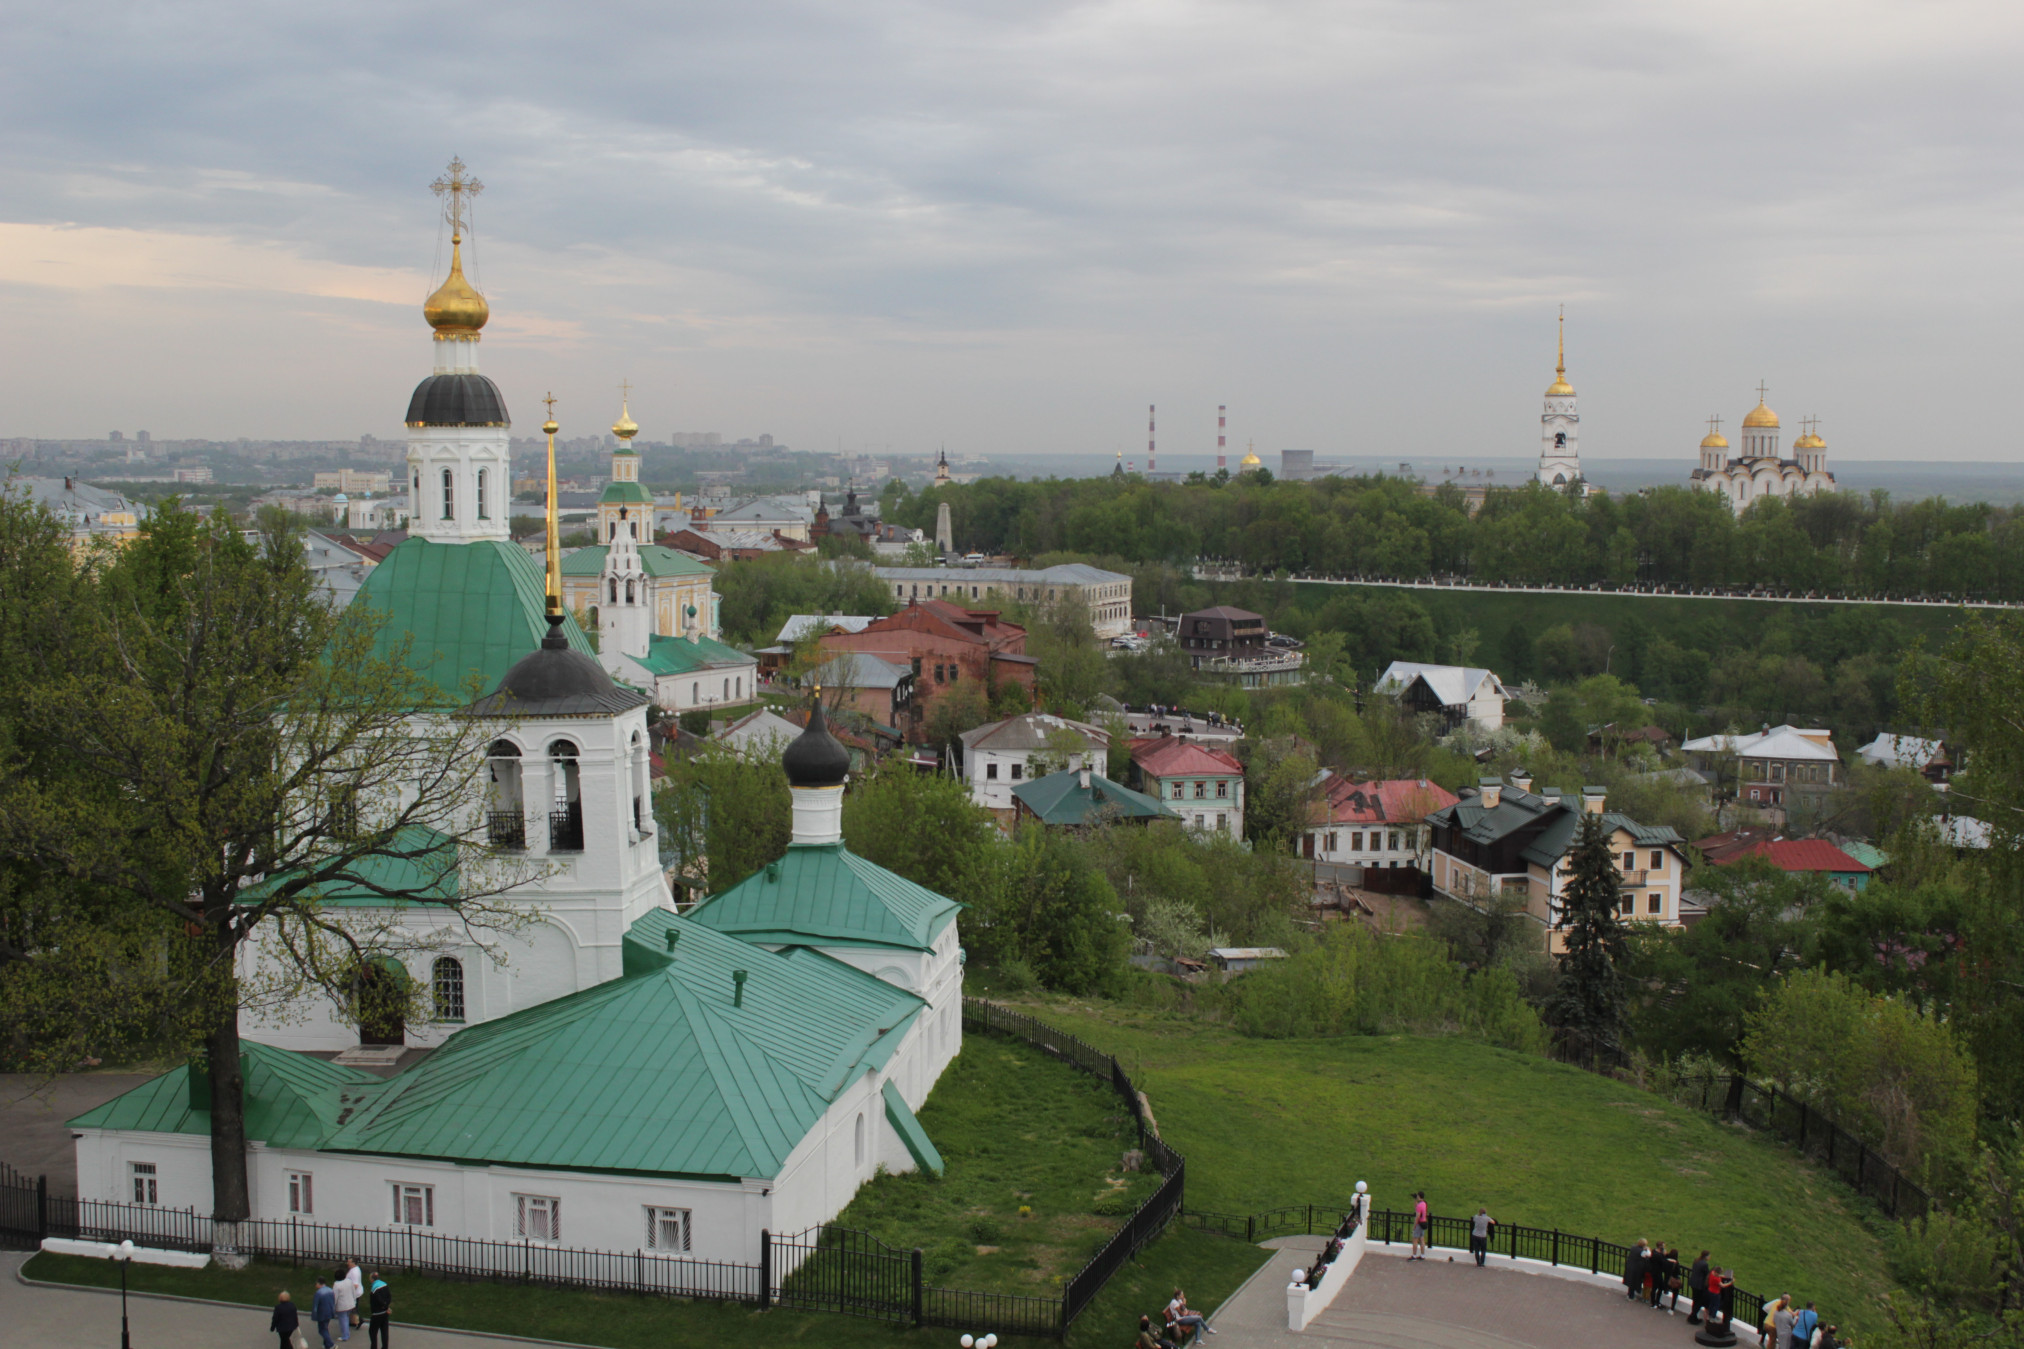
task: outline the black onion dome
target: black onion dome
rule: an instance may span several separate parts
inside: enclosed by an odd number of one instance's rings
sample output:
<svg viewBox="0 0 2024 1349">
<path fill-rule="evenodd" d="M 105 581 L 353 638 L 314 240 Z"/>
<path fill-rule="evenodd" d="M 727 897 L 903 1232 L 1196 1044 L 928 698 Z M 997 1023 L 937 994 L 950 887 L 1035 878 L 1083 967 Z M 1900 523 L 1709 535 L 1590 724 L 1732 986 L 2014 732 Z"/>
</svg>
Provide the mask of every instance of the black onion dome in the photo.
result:
<svg viewBox="0 0 2024 1349">
<path fill-rule="evenodd" d="M 782 765 L 791 787 L 814 788 L 840 786 L 847 776 L 850 764 L 848 751 L 828 730 L 822 704 L 818 694 L 807 726 L 803 733 L 792 742 L 783 753 Z"/>
<path fill-rule="evenodd" d="M 610 715 L 630 710 L 651 701 L 644 695 L 618 686 L 595 659 L 571 647 L 562 632 L 562 617 L 549 615 L 550 630 L 538 649 L 509 667 L 497 689 L 471 706 L 475 714 L 489 716 L 567 716 Z"/>
<path fill-rule="evenodd" d="M 481 374 L 467 372 L 431 375 L 418 384 L 411 398 L 406 420 L 408 426 L 462 426 L 507 427 L 510 421 L 501 393 L 492 380 Z"/>
</svg>

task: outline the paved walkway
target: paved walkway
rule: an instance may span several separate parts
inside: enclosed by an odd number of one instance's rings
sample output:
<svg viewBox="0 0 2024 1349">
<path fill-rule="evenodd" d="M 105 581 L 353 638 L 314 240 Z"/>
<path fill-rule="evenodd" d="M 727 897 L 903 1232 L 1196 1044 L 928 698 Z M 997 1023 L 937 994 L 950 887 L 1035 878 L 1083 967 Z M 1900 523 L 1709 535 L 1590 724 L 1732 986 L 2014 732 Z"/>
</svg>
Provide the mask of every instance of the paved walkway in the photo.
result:
<svg viewBox="0 0 2024 1349">
<path fill-rule="evenodd" d="M 1287 1330 L 1284 1288 L 1293 1265 L 1311 1262 L 1323 1238 L 1299 1237 L 1274 1241 L 1275 1252 L 1264 1268 L 1215 1314 L 1211 1323 L 1221 1332 L 1208 1349 L 1492 1349 L 1562 1349 L 1569 1345 L 1615 1349 L 1695 1349 L 1685 1311 L 1670 1315 L 1627 1300 L 1620 1291 L 1544 1275 L 1475 1265 L 1466 1254 L 1441 1251 L 1418 1263 L 1374 1249 L 1367 1253 L 1334 1304 L 1301 1333 Z M 1743 1334 L 1740 1343 L 1753 1346 L 1753 1336 Z"/>
<path fill-rule="evenodd" d="M 19 1282 L 18 1272 L 29 1256 L 25 1252 L 0 1252 L 0 1340 L 10 1346 L 34 1346 L 38 1349 L 102 1349 L 120 1342 L 120 1298 L 116 1289 L 108 1292 L 32 1287 Z M 274 1349 L 276 1338 L 268 1329 L 270 1309 L 232 1307 L 129 1294 L 129 1315 L 133 1342 L 148 1349 Z M 472 1334 L 422 1330 L 395 1324 L 392 1338 L 404 1349 L 512 1349 L 533 1343 Z M 363 1328 L 354 1334 L 351 1344 L 364 1349 L 366 1338 Z M 320 1344 L 311 1326 L 311 1344 Z"/>
</svg>

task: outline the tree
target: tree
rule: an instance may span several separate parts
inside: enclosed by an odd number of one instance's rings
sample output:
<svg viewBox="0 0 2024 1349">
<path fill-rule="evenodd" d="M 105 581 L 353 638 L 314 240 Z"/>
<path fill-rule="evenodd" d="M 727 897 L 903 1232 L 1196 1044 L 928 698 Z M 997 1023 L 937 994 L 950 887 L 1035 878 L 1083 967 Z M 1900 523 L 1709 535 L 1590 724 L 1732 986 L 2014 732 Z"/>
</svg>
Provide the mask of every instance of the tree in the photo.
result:
<svg viewBox="0 0 2024 1349">
<path fill-rule="evenodd" d="M 1026 653 L 1037 659 L 1039 686 L 1048 709 L 1068 717 L 1081 718 L 1098 695 L 1106 691 L 1113 677 L 1106 656 L 1095 640 L 1088 604 L 1079 591 L 1069 590 L 1056 599 L 1039 603 L 1024 616 L 1029 623 Z"/>
<path fill-rule="evenodd" d="M 1283 737 L 1248 739 L 1239 746 L 1245 754 L 1244 830 L 1246 838 L 1261 848 L 1281 852 L 1296 852 L 1315 815 L 1314 782 L 1318 769 L 1311 755 L 1297 741 Z"/>
<path fill-rule="evenodd" d="M 663 850 L 673 857 L 678 874 L 718 895 L 781 856 L 791 839 L 791 798 L 779 755 L 784 746 L 762 746 L 743 756 L 717 743 L 669 766 L 669 785 L 655 794 L 655 815 L 663 830 Z"/>
<path fill-rule="evenodd" d="M 478 690 L 439 690 L 409 666 L 405 645 L 379 646 L 380 616 L 358 607 L 332 612 L 322 601 L 293 527 L 249 541 L 226 514 L 203 519 L 166 502 L 116 560 L 74 576 L 69 609 L 44 633 L 22 634 L 31 677 L 13 702 L 18 726 L 33 740 L 71 758 L 74 772 L 50 775 L 15 757 L 0 775 L 0 849 L 63 887 L 80 886 L 108 897 L 111 933 L 174 930 L 157 962 L 176 979 L 165 1048 L 195 1048 L 209 1069 L 213 1207 L 221 1256 L 231 1259 L 236 1224 L 250 1215 L 239 1015 L 246 1008 L 292 1001 L 320 990 L 353 1020 L 368 1019 L 388 1001 L 420 1001 L 425 991 L 369 975 L 382 961 L 429 948 L 427 932 L 389 917 L 404 906 L 455 914 L 458 935 L 487 943 L 525 921 L 525 913 L 493 901 L 539 874 L 490 850 L 478 786 L 497 725 L 461 711 Z M 4 953 L 9 966 L 64 970 L 101 981 L 78 996 L 119 997 L 118 968 L 73 963 L 69 951 L 33 929 Z M 48 981 L 13 979 L 7 993 L 31 996 Z M 370 901 L 365 907 L 328 907 L 333 896 Z M 241 962 L 254 943 L 262 959 Z"/>
<path fill-rule="evenodd" d="M 1090 994 L 1109 986 L 1124 967 L 1129 942 L 1122 907 L 1114 890 L 1073 836 L 1032 825 L 1019 831 L 1011 846 L 1002 902 L 988 929 L 990 942 L 999 956 L 1023 960 L 1047 986 L 1067 993 Z"/>
<path fill-rule="evenodd" d="M 890 760 L 867 775 L 854 779 L 844 801 L 842 825 L 846 845 L 857 855 L 976 910 L 986 911 L 994 904 L 1002 878 L 1004 847 L 990 813 L 974 803 L 964 782 L 943 775 L 922 773 Z"/>
<path fill-rule="evenodd" d="M 1607 832 L 1599 815 L 1585 813 L 1569 858 L 1570 873 L 1559 901 L 1564 941 L 1556 985 L 1546 1009 L 1546 1021 L 1568 1038 L 1588 1048 L 1615 1047 L 1620 1041 L 1625 1019 L 1626 990 L 1621 968 L 1626 957 L 1626 934 L 1618 909 L 1621 881 Z"/>
</svg>

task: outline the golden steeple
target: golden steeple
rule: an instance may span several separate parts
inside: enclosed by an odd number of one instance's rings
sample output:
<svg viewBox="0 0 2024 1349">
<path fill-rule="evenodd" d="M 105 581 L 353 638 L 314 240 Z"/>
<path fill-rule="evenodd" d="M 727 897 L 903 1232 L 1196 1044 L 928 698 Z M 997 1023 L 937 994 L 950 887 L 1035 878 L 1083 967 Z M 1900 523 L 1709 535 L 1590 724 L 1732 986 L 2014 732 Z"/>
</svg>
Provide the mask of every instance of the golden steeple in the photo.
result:
<svg viewBox="0 0 2024 1349">
<path fill-rule="evenodd" d="M 462 160 L 453 157 L 445 174 L 431 184 L 431 190 L 444 199 L 445 214 L 452 231 L 453 255 L 448 278 L 424 303 L 425 320 L 436 330 L 436 340 L 476 340 L 489 318 L 489 306 L 465 277 L 461 265 L 461 244 L 465 230 L 469 200 L 483 190 L 483 183 L 467 175 Z"/>
<path fill-rule="evenodd" d="M 1556 379 L 1546 392 L 1546 397 L 1567 397 L 1575 395 L 1575 391 L 1565 378 L 1564 333 L 1564 305 L 1559 314 L 1559 338 L 1556 368 Z"/>
<path fill-rule="evenodd" d="M 611 430 L 614 436 L 627 443 L 625 448 L 629 449 L 631 439 L 637 435 L 640 428 L 629 416 L 629 382 L 622 382 L 622 409 L 620 418 L 612 425 Z"/>
<path fill-rule="evenodd" d="M 555 436 L 560 427 L 553 417 L 554 396 L 550 393 L 542 399 L 548 410 L 548 417 L 542 428 L 547 438 L 547 453 L 545 571 L 546 611 L 552 621 L 560 621 L 563 612 L 561 595 L 558 502 L 555 456 Z"/>
</svg>

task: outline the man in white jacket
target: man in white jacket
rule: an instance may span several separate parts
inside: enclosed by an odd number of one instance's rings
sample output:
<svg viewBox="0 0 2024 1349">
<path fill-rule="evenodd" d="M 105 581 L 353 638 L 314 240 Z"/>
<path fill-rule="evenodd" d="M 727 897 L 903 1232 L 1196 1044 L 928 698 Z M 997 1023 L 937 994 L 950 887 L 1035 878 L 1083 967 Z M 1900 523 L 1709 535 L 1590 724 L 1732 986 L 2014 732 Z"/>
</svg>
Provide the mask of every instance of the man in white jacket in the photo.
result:
<svg viewBox="0 0 2024 1349">
<path fill-rule="evenodd" d="M 356 1259 L 347 1257 L 345 1270 L 332 1287 L 338 1312 L 337 1323 L 339 1328 L 338 1337 L 341 1343 L 348 1341 L 354 1313 L 363 1297 L 363 1278 Z"/>
</svg>

